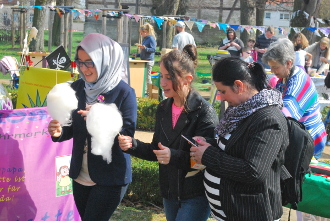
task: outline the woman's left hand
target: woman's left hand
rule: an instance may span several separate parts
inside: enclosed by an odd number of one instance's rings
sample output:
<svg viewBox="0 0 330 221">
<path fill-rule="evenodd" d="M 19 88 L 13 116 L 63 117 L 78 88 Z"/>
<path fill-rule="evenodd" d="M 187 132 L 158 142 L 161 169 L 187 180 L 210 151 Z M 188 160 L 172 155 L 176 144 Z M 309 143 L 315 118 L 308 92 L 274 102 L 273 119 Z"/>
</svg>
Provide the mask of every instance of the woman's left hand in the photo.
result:
<svg viewBox="0 0 330 221">
<path fill-rule="evenodd" d="M 197 142 L 199 146 L 198 147 L 192 146 L 190 149 L 190 155 L 193 161 L 194 159 L 198 164 L 202 164 L 201 159 L 202 161 L 202 157 L 206 149 L 210 146 L 212 145 L 202 140 L 200 140 L 198 141 Z"/>
<path fill-rule="evenodd" d="M 144 45 L 139 45 L 138 47 L 142 49 L 145 49 L 147 47 Z"/>
<path fill-rule="evenodd" d="M 162 164 L 168 164 L 170 160 L 171 154 L 171 152 L 169 148 L 165 146 L 163 146 L 159 141 L 158 146 L 160 150 L 153 150 L 153 151 L 155 154 L 159 163 Z"/>
</svg>

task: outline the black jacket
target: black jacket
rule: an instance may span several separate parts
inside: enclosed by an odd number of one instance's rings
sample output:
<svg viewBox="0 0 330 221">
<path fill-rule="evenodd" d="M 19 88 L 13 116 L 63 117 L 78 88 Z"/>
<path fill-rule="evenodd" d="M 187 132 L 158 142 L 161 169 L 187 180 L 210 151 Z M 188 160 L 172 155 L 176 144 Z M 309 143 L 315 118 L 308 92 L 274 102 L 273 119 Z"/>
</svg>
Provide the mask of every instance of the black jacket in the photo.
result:
<svg viewBox="0 0 330 221">
<path fill-rule="evenodd" d="M 219 187 L 220 193 L 220 199 L 223 210 L 229 221 L 245 221 L 249 220 L 258 221 L 273 221 L 280 218 L 282 214 L 282 208 L 280 182 L 281 167 L 284 161 L 284 152 L 287 148 L 289 139 L 288 135 L 287 122 L 280 109 L 274 106 L 268 106 L 257 111 L 253 114 L 245 119 L 232 134 L 226 145 L 225 151 L 215 146 L 211 146 L 206 149 L 202 158 L 202 163 L 210 170 L 221 178 Z"/>
<path fill-rule="evenodd" d="M 190 171 L 190 151 L 191 145 L 180 136 L 183 135 L 194 137 L 192 136 L 214 137 L 214 129 L 218 121 L 215 111 L 211 105 L 206 101 L 196 92 L 192 90 L 187 98 L 187 104 L 181 114 L 174 129 L 172 129 L 172 108 L 173 98 L 166 99 L 158 105 L 156 116 L 155 132 L 153 138 L 152 143 L 144 143 L 137 140 L 133 140 L 133 147 L 126 152 L 140 158 L 151 161 L 157 161 L 156 155 L 154 154 L 152 150 L 158 149 L 158 142 L 161 142 L 165 146 L 169 147 L 171 151 L 171 157 L 168 165 L 159 164 L 159 180 L 162 196 L 167 199 L 185 199 L 190 198 L 204 194 L 203 177 L 203 173 L 200 172 L 193 176 L 185 178 L 186 174 Z"/>
<path fill-rule="evenodd" d="M 63 127 L 61 136 L 57 138 L 52 137 L 53 142 L 61 142 L 73 138 L 73 143 L 72 156 L 69 175 L 72 179 L 76 179 L 80 172 L 82 165 L 84 147 L 86 139 L 88 140 L 88 168 L 91 179 L 97 184 L 109 186 L 124 185 L 131 182 L 132 180 L 131 162 L 129 154 L 124 153 L 119 146 L 117 137 L 115 138 L 112 150 L 112 161 L 109 165 L 100 155 L 95 155 L 91 153 L 91 136 L 88 132 L 86 126 L 86 122 L 82 116 L 76 112 L 79 110 L 85 110 L 86 102 L 86 98 L 84 88 L 84 81 L 80 79 L 72 83 L 71 87 L 75 90 L 78 101 L 78 108 L 72 112 L 72 124 L 68 127 Z M 137 110 L 136 98 L 134 90 L 122 80 L 117 86 L 110 91 L 102 95 L 104 96 L 104 103 L 115 103 L 122 115 L 123 119 L 123 126 L 120 133 L 129 136 L 134 136 L 135 128 L 136 124 Z"/>
</svg>

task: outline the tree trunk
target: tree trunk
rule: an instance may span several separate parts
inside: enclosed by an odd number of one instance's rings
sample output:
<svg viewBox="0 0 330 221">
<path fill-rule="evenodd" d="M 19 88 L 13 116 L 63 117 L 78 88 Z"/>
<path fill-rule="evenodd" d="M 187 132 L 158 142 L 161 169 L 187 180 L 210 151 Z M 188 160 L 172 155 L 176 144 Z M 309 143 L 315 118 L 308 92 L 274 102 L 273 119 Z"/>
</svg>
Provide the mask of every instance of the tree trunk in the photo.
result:
<svg viewBox="0 0 330 221">
<path fill-rule="evenodd" d="M 312 18 L 313 17 L 317 18 L 318 17 L 322 0 L 295 0 L 294 5 L 294 11 L 301 10 L 301 12 L 295 17 L 291 20 L 291 27 L 310 27 L 310 23 Z M 306 37 L 309 41 L 310 43 L 315 41 L 315 34 L 312 32 L 308 30 L 304 29 L 302 32 Z M 306 18 L 303 12 L 302 11 L 308 12 L 309 16 L 310 17 Z M 293 36 L 293 33 L 289 34 Z"/>
<path fill-rule="evenodd" d="M 46 10 L 48 9 L 39 9 L 35 8 L 34 10 L 33 25 L 31 26 L 35 27 L 38 31 L 38 33 L 36 39 L 32 40 L 30 44 L 30 49 L 28 49 L 32 52 L 43 52 L 44 50 L 44 33 L 46 14 Z M 39 6 L 43 6 L 48 4 L 48 1 L 46 0 L 36 0 L 35 3 L 35 5 Z"/>
<path fill-rule="evenodd" d="M 219 15 L 218 22 L 222 23 L 223 13 L 223 0 L 220 0 L 220 4 Z"/>
<path fill-rule="evenodd" d="M 175 29 L 172 26 L 168 25 L 166 36 L 166 47 L 168 48 L 172 48 L 172 41 L 174 34 L 175 33 L 173 33 Z M 168 9 L 168 14 L 171 15 L 176 15 L 179 7 L 180 1 L 181 0 L 173 0 L 172 4 Z"/>
<path fill-rule="evenodd" d="M 241 12 L 240 16 L 241 20 L 241 25 L 250 25 L 254 26 L 256 23 L 256 4 L 255 0 L 240 0 L 240 4 Z M 254 34 L 249 33 L 245 30 L 241 33 L 240 38 L 243 42 L 245 46 L 249 38 L 253 37 L 254 39 L 255 35 L 256 34 Z"/>
<path fill-rule="evenodd" d="M 54 19 L 52 36 L 52 42 L 53 46 L 59 46 L 61 43 L 61 19 L 57 12 L 56 14 L 55 12 Z M 56 3 L 57 6 L 64 6 L 64 0 L 57 0 Z M 63 18 L 63 15 L 62 16 Z"/>
<path fill-rule="evenodd" d="M 264 17 L 265 7 L 267 0 L 256 0 L 256 26 L 263 26 Z M 257 36 L 261 34 L 263 34 L 258 30 L 257 29 L 256 36 Z"/>
</svg>

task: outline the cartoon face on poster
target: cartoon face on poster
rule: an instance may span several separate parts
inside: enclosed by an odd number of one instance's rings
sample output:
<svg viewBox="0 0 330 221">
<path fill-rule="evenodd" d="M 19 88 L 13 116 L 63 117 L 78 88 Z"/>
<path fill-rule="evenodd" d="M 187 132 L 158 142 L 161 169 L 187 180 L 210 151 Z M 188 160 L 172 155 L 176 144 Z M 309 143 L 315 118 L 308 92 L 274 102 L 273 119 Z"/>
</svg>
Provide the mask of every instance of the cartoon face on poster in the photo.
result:
<svg viewBox="0 0 330 221">
<path fill-rule="evenodd" d="M 72 181 L 70 177 L 69 176 L 69 172 L 70 168 L 69 168 L 71 160 L 71 155 L 66 155 L 64 156 L 59 156 L 55 158 L 56 178 L 56 197 L 65 196 L 63 195 L 71 194 L 72 192 Z"/>
</svg>

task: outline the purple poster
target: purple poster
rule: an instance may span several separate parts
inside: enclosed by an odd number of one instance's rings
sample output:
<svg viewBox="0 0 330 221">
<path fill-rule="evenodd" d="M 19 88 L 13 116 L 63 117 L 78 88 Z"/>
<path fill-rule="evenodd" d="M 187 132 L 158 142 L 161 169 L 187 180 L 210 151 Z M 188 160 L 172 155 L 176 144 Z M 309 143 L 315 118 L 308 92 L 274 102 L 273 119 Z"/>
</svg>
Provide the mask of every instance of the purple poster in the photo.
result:
<svg viewBox="0 0 330 221">
<path fill-rule="evenodd" d="M 72 192 L 72 181 L 68 175 L 70 167 L 72 140 L 60 143 L 53 143 L 47 130 L 48 123 L 51 119 L 45 107 L 0 111 L 0 221 L 12 221 L 53 220 L 74 221 L 81 220 L 74 203 Z"/>
</svg>

